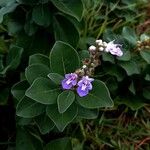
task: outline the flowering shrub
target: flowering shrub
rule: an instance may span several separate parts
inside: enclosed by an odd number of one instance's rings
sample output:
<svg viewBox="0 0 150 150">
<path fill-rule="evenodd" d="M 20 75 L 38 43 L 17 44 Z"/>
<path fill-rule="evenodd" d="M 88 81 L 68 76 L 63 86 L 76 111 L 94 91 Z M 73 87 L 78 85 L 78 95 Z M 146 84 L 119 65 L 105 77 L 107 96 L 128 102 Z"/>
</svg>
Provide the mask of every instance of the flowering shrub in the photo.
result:
<svg viewBox="0 0 150 150">
<path fill-rule="evenodd" d="M 1 91 L 0 98 L 0 104 L 11 109 L 15 108 L 16 112 L 11 114 L 17 128 L 13 127 L 12 131 L 5 137 L 9 137 L 8 144 L 8 149 L 24 150 L 34 150 L 63 149 L 67 150 L 76 149 L 105 149 L 138 149 L 144 141 L 144 145 L 141 149 L 149 149 L 146 143 L 149 139 L 147 138 L 149 126 L 147 118 L 149 118 L 150 80 L 150 34 L 148 26 L 149 18 L 143 9 L 149 10 L 148 2 L 142 0 L 141 2 L 137 0 L 133 1 L 124 0 L 118 1 L 80 0 L 8 0 L 6 1 L 2 0 L 0 3 L 0 84 Z M 7 131 L 6 129 L 2 119 L 2 131 Z M 138 26 L 145 19 L 146 23 Z M 131 131 L 137 134 L 127 133 Z M 13 130 L 16 130 L 16 137 Z M 7 119 L 7 116 L 2 118 Z M 134 124 L 139 123 L 137 126 Z M 11 146 L 11 140 L 13 141 Z M 16 144 L 13 144 L 14 140 Z"/>
</svg>

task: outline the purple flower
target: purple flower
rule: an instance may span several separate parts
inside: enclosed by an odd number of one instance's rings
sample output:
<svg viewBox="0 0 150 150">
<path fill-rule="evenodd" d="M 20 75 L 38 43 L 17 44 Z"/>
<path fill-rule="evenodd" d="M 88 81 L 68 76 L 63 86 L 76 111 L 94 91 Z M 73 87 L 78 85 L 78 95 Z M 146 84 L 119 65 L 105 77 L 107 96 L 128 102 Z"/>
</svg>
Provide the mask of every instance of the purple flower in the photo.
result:
<svg viewBox="0 0 150 150">
<path fill-rule="evenodd" d="M 106 48 L 105 49 L 106 52 L 109 52 L 113 55 L 119 56 L 119 57 L 123 55 L 123 53 L 120 47 L 122 46 L 119 44 L 114 44 L 114 40 L 108 43 Z"/>
<path fill-rule="evenodd" d="M 76 73 L 69 73 L 71 74 L 67 74 L 66 73 L 65 78 L 66 79 L 62 80 L 62 85 L 63 89 L 70 89 L 77 84 L 77 79 L 78 77 Z"/>
<path fill-rule="evenodd" d="M 89 76 L 83 76 L 81 80 L 79 81 L 77 85 L 78 85 L 77 92 L 80 97 L 86 96 L 89 92 L 89 90 L 92 90 L 92 86 L 91 82 L 95 80 L 92 78 L 87 77 Z"/>
</svg>

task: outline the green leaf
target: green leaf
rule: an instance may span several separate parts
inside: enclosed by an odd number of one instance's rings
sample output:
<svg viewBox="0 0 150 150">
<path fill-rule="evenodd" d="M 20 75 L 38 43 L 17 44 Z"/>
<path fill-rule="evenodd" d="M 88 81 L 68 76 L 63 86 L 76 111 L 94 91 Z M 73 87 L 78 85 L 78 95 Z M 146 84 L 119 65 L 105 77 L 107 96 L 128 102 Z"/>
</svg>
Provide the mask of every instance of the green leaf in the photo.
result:
<svg viewBox="0 0 150 150">
<path fill-rule="evenodd" d="M 6 67 L 2 72 L 2 74 L 4 74 L 9 70 L 13 70 L 17 68 L 20 63 L 22 54 L 23 53 L 23 49 L 22 48 L 17 46 L 12 46 L 14 47 L 10 48 L 8 55 L 6 59 Z"/>
<path fill-rule="evenodd" d="M 74 92 L 67 90 L 65 91 L 64 91 L 59 95 L 57 99 L 58 109 L 59 113 L 64 113 L 71 105 L 74 101 L 75 100 L 75 96 Z"/>
<path fill-rule="evenodd" d="M 71 23 L 68 19 L 61 15 L 56 15 L 54 18 L 53 23 L 53 27 L 55 30 L 54 29 L 55 40 L 59 41 L 57 40 L 63 41 L 73 46 L 74 47 L 76 47 L 78 43 L 79 39 L 79 35 L 78 31 L 72 23 L 72 21 Z"/>
<path fill-rule="evenodd" d="M 102 56 L 103 60 L 106 61 L 110 62 L 114 64 L 115 63 L 114 58 L 113 56 L 107 53 L 103 53 Z"/>
<path fill-rule="evenodd" d="M 50 142 L 45 146 L 44 150 L 72 150 L 72 146 L 71 141 L 69 138 L 60 138 L 62 139 L 57 139 Z"/>
<path fill-rule="evenodd" d="M 14 11 L 18 5 L 14 0 L 12 1 L 8 2 L 10 1 L 4 2 L 0 2 L 0 4 L 2 7 L 0 9 L 0 23 L 2 23 L 4 15 L 8 14 L 9 13 Z"/>
<path fill-rule="evenodd" d="M 116 103 L 117 101 L 117 104 L 124 104 L 131 108 L 133 111 L 137 110 L 144 106 L 145 104 L 140 97 L 138 97 L 134 95 L 135 96 L 133 96 L 122 98 L 117 97 L 115 100 Z"/>
<path fill-rule="evenodd" d="M 123 69 L 115 65 L 110 65 L 104 68 L 104 69 L 107 74 L 111 76 L 115 76 L 119 82 L 123 80 L 125 76 L 125 74 L 123 70 L 121 70 Z"/>
<path fill-rule="evenodd" d="M 24 27 L 25 33 L 29 35 L 30 36 L 34 35 L 35 33 L 36 32 L 37 32 L 38 27 L 34 22 L 32 19 L 32 15 L 30 11 L 28 14 L 27 12 L 26 19 Z"/>
<path fill-rule="evenodd" d="M 41 133 L 44 134 L 48 133 L 53 129 L 54 125 L 54 124 L 46 114 L 45 113 L 41 115 L 36 117 L 35 120 L 36 123 Z"/>
<path fill-rule="evenodd" d="M 119 57 L 117 57 L 118 60 L 125 61 L 129 61 L 131 59 L 131 55 L 130 51 L 125 51 L 127 52 L 124 52 L 123 56 Z"/>
<path fill-rule="evenodd" d="M 30 56 L 29 59 L 29 65 L 38 64 L 42 64 L 46 66 L 50 66 L 50 61 L 48 57 L 42 54 L 34 54 Z"/>
<path fill-rule="evenodd" d="M 29 83 L 25 80 L 19 82 L 15 84 L 14 84 L 11 90 L 12 95 L 19 101 L 24 97 L 26 89 L 29 87 Z"/>
<path fill-rule="evenodd" d="M 140 53 L 141 57 L 149 64 L 150 64 L 150 50 L 141 50 Z"/>
<path fill-rule="evenodd" d="M 148 74 L 147 73 L 144 79 L 147 81 L 150 81 L 150 75 Z"/>
<path fill-rule="evenodd" d="M 32 118 L 41 114 L 45 111 L 45 106 L 41 104 L 36 102 L 29 98 L 25 96 L 26 97 L 21 98 L 23 99 L 18 103 L 16 110 L 16 114 L 21 117 L 28 118 Z"/>
<path fill-rule="evenodd" d="M 135 87 L 134 88 L 134 83 L 132 81 L 129 87 L 130 92 L 132 92 L 135 96 L 136 92 Z"/>
<path fill-rule="evenodd" d="M 136 45 L 137 41 L 137 37 L 135 32 L 132 28 L 128 27 L 124 27 L 122 31 L 122 34 L 125 39 L 131 44 L 134 46 Z"/>
<path fill-rule="evenodd" d="M 39 135 L 35 134 L 36 133 L 26 132 L 28 131 L 23 128 L 17 128 L 17 132 L 16 143 L 16 150 L 41 150 L 43 149 L 42 142 L 42 141 Z"/>
<path fill-rule="evenodd" d="M 79 53 L 80 59 L 83 60 L 87 58 L 90 58 L 90 55 L 88 50 L 81 50 Z"/>
<path fill-rule="evenodd" d="M 45 104 L 52 104 L 56 103 L 57 97 L 58 96 L 60 92 L 60 88 L 56 85 L 50 80 L 42 77 L 38 77 L 40 78 L 37 78 L 27 90 L 25 94 L 28 97 L 40 103 Z"/>
<path fill-rule="evenodd" d="M 59 74 L 55 73 L 49 73 L 48 76 L 55 84 L 60 85 L 62 80 L 65 78 Z"/>
<path fill-rule="evenodd" d="M 51 105 L 47 106 L 46 112 L 47 114 L 50 118 L 55 124 L 56 126 L 59 130 L 60 131 L 62 132 L 69 123 L 71 123 L 76 116 L 77 114 L 77 108 L 75 104 L 72 104 L 68 109 L 68 110 L 63 113 L 59 113 L 57 106 L 58 105 Z"/>
<path fill-rule="evenodd" d="M 67 73 L 74 72 L 78 67 L 79 69 L 80 63 L 80 62 L 78 54 L 73 47 L 72 47 L 66 43 L 59 41 L 57 41 L 54 45 L 50 53 L 50 64 L 52 71 L 53 72 L 63 75 Z"/>
<path fill-rule="evenodd" d="M 61 11 L 62 11 L 62 12 L 74 17 L 79 21 L 81 20 L 83 12 L 83 5 L 81 0 L 72 0 L 68 1 L 64 0 L 51 0 L 52 2 L 55 6 L 56 7 Z"/>
<path fill-rule="evenodd" d="M 129 62 L 120 62 L 119 64 L 126 72 L 126 73 L 130 76 L 134 74 L 139 74 L 140 72 L 140 70 L 136 62 L 132 61 L 127 61 Z"/>
<path fill-rule="evenodd" d="M 143 94 L 144 98 L 149 99 L 150 99 L 150 86 L 143 89 Z"/>
<path fill-rule="evenodd" d="M 85 107 L 78 106 L 78 116 L 79 118 L 88 119 L 96 119 L 98 116 L 98 109 L 94 109 L 94 110 L 83 108 Z"/>
<path fill-rule="evenodd" d="M 77 100 L 82 107 L 83 105 L 83 107 L 91 109 L 105 107 L 111 107 L 113 106 L 113 102 L 110 96 L 110 94 L 107 87 L 106 86 L 102 81 L 96 80 L 91 84 L 93 84 L 93 88 L 89 93 L 87 96 L 83 97 L 79 97 L 78 95 L 76 96 Z"/>
<path fill-rule="evenodd" d="M 46 66 L 42 64 L 35 64 L 28 66 L 25 71 L 25 75 L 27 80 L 31 85 L 35 79 L 39 77 L 48 77 L 46 76 L 50 73 L 50 69 Z"/>
<path fill-rule="evenodd" d="M 49 7 L 47 6 L 49 5 L 38 5 L 34 7 L 32 13 L 32 18 L 35 23 L 41 26 L 48 27 L 52 21 L 52 15 Z"/>
<path fill-rule="evenodd" d="M 6 105 L 9 97 L 9 88 L 2 88 L 0 92 L 0 105 Z"/>
</svg>

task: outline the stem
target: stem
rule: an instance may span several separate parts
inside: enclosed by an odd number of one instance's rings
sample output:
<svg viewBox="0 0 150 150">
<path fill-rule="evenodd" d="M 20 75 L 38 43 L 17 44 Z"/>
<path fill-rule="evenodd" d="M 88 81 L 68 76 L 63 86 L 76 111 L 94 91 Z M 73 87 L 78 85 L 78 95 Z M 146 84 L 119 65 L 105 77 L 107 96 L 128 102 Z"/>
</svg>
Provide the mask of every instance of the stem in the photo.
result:
<svg viewBox="0 0 150 150">
<path fill-rule="evenodd" d="M 82 121 L 79 121 L 80 128 L 83 136 L 86 141 L 86 130 L 85 132 L 84 127 Z"/>
</svg>

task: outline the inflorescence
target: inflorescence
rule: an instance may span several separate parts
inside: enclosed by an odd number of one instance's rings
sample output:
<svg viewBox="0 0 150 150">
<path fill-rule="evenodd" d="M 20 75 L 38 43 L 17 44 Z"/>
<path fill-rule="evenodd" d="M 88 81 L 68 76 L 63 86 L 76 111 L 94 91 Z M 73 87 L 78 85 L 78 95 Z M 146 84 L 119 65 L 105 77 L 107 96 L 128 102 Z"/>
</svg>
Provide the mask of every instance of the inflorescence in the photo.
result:
<svg viewBox="0 0 150 150">
<path fill-rule="evenodd" d="M 65 75 L 65 79 L 63 79 L 61 85 L 62 83 L 62 88 L 67 90 L 72 89 L 76 90 L 79 96 L 81 97 L 85 96 L 90 92 L 88 91 L 92 90 L 92 86 L 91 82 L 95 81 L 94 80 L 93 78 L 89 78 L 90 75 L 91 77 L 94 73 L 95 68 L 99 65 L 100 65 L 100 60 L 99 58 L 102 52 L 110 53 L 113 55 L 121 57 L 123 54 L 122 50 L 121 49 L 122 45 L 114 43 L 114 40 L 108 43 L 101 40 L 96 40 L 96 45 L 91 45 L 88 50 L 89 50 L 90 57 L 83 60 L 83 66 L 75 71 L 74 73 L 67 74 Z"/>
</svg>

